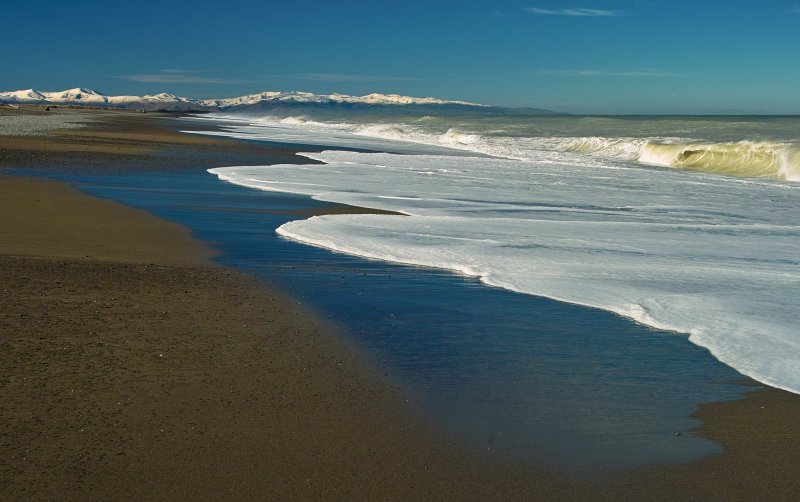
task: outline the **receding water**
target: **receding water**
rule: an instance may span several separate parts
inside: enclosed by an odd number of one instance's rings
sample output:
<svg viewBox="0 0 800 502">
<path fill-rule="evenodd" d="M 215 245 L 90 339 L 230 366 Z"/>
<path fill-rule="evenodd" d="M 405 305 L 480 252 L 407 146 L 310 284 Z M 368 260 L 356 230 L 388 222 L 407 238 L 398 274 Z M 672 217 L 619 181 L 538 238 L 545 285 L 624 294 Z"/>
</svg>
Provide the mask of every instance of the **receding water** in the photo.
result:
<svg viewBox="0 0 800 502">
<path fill-rule="evenodd" d="M 259 140 L 284 139 L 376 148 L 380 152 L 318 151 L 299 154 L 317 162 L 305 165 L 231 166 L 210 170 L 222 180 L 248 187 L 308 195 L 320 200 L 400 212 L 407 218 L 378 215 L 333 215 L 290 222 L 280 227 L 277 233 L 303 243 L 368 258 L 451 270 L 478 277 L 489 285 L 617 313 L 657 329 L 678 331 L 737 371 L 767 385 L 800 393 L 800 342 L 796 315 L 800 293 L 800 225 L 797 143 L 799 119 L 767 117 L 648 118 L 568 117 L 437 118 L 423 117 L 416 121 L 364 122 L 357 116 L 349 122 L 331 123 L 308 119 L 244 118 L 228 117 L 220 134 Z M 685 137 L 663 137 L 681 129 Z"/>
<path fill-rule="evenodd" d="M 275 229 L 293 218 L 286 211 L 330 205 L 301 196 L 265 192 L 227 184 L 206 173 L 163 172 L 114 175 L 65 177 L 89 193 L 113 199 L 190 227 L 198 238 L 211 242 L 222 252 L 218 262 L 238 267 L 270 280 L 345 328 L 345 336 L 417 400 L 422 414 L 479 449 L 514 458 L 542 461 L 560 469 L 587 470 L 695 460 L 721 451 L 718 445 L 689 433 L 699 424 L 688 416 L 702 403 L 737 398 L 745 389 L 732 383 L 742 377 L 679 334 L 648 328 L 611 313 L 486 286 L 474 279 L 434 269 L 387 264 L 310 247 L 277 236 Z"/>
</svg>

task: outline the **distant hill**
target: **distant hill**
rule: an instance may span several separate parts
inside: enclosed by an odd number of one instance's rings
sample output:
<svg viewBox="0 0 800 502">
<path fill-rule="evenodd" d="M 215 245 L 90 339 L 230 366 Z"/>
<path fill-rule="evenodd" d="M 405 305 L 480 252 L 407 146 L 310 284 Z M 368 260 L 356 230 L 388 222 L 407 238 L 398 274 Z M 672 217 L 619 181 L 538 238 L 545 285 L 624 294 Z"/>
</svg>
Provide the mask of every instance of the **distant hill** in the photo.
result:
<svg viewBox="0 0 800 502">
<path fill-rule="evenodd" d="M 460 101 L 451 101 L 428 97 L 424 98 L 375 93 L 362 96 L 353 96 L 337 93 L 324 95 L 295 91 L 287 92 L 271 91 L 231 98 L 215 99 L 192 99 L 165 93 L 140 96 L 108 96 L 93 90 L 84 88 L 75 88 L 62 91 L 40 91 L 29 89 L 10 92 L 0 92 L 0 103 L 13 104 L 34 104 L 79 106 L 157 111 L 212 112 L 216 111 L 250 113 L 268 112 L 277 113 L 283 111 L 295 113 L 308 111 L 395 114 L 418 114 L 435 113 L 439 115 L 479 114 L 494 115 L 551 115 L 559 113 L 548 110 L 532 108 L 510 108 L 485 105 Z"/>
</svg>

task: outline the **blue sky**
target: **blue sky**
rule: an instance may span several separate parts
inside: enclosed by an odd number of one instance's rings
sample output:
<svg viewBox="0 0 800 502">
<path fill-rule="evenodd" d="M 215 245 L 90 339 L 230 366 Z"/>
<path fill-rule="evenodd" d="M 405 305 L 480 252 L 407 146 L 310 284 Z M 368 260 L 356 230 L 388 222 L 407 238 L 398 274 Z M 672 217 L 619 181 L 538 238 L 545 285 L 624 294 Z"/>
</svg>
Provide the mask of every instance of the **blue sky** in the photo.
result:
<svg viewBox="0 0 800 502">
<path fill-rule="evenodd" d="M 139 94 L 165 91 L 192 97 L 225 97 L 269 90 L 298 90 L 360 94 L 380 92 L 439 97 L 510 106 L 533 106 L 577 113 L 800 113 L 800 1 L 673 1 L 621 0 L 435 1 L 405 0 L 401 2 L 332 1 L 118 2 L 84 1 L 77 3 L 49 2 L 15 2 L 3 8 L 4 20 L 0 36 L 0 89 L 58 90 L 76 86 L 91 87 L 107 94 Z"/>
</svg>

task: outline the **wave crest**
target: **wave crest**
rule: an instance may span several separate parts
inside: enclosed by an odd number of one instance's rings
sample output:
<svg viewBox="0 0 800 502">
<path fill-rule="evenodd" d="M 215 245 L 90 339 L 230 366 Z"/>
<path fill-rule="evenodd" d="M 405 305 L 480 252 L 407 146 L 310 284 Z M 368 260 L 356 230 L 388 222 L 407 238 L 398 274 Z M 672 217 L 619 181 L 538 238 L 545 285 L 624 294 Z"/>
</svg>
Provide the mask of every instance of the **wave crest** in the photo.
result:
<svg viewBox="0 0 800 502">
<path fill-rule="evenodd" d="M 714 142 L 693 141 L 684 137 L 662 136 L 639 137 L 629 136 L 539 136 L 515 135 L 504 129 L 495 128 L 482 130 L 466 126 L 444 128 L 441 124 L 424 126 L 424 122 L 441 120 L 434 117 L 420 117 L 413 124 L 400 122 L 358 123 L 319 121 L 303 115 L 282 117 L 268 116 L 253 120 L 259 124 L 301 128 L 324 134 L 337 133 L 454 149 L 497 157 L 548 164 L 559 163 L 589 167 L 617 167 L 620 162 L 624 164 L 636 163 L 715 174 L 740 177 L 759 177 L 800 182 L 800 145 L 794 142 L 760 141 Z"/>
<path fill-rule="evenodd" d="M 642 147 L 638 160 L 643 163 L 710 173 L 744 177 L 764 177 L 794 181 L 800 181 L 800 150 L 785 143 L 740 141 L 733 143 L 686 143 L 664 144 L 647 142 Z"/>
<path fill-rule="evenodd" d="M 625 160 L 637 160 L 639 156 L 642 146 L 646 143 L 646 139 L 632 138 L 627 137 L 613 138 L 593 136 L 585 137 L 543 138 L 546 142 L 550 142 L 552 150 L 588 154 L 602 157 Z"/>
<path fill-rule="evenodd" d="M 609 159 L 638 162 L 644 164 L 716 174 L 741 177 L 762 177 L 800 182 L 800 148 L 789 143 L 744 141 L 724 143 L 695 143 L 683 141 L 678 138 L 666 138 L 652 139 L 624 137 L 617 138 L 599 137 L 553 137 L 539 139 L 536 143 L 543 149 L 559 152 L 576 153 Z"/>
</svg>

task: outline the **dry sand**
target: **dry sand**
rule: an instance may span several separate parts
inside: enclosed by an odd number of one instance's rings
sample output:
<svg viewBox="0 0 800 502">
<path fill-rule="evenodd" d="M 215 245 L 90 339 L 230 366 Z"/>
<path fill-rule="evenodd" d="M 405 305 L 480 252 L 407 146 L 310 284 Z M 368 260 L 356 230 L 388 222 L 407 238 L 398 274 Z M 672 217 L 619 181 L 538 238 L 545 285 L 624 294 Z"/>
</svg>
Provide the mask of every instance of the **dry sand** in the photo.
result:
<svg viewBox="0 0 800 502">
<path fill-rule="evenodd" d="M 699 433 L 721 442 L 727 449 L 722 455 L 693 464 L 594 475 L 574 479 L 536 466 L 509 464 L 471 452 L 420 421 L 402 393 L 377 376 L 338 340 L 336 333 L 294 300 L 234 272 L 206 264 L 210 251 L 189 237 L 188 230 L 138 211 L 82 194 L 59 183 L 3 176 L 0 180 L 0 413 L 0 500 L 216 499 L 420 499 L 481 500 L 529 499 L 792 500 L 798 493 L 800 434 L 798 396 L 775 390 L 754 392 L 742 401 L 705 405 L 697 415 L 705 422 Z M 57 165 L 66 168 L 114 169 L 210 166 L 235 157 L 262 163 L 273 157 L 291 158 L 291 152 L 220 140 L 189 137 L 170 131 L 170 119 L 95 111 L 92 128 L 38 138 L 23 148 L 16 138 L 0 138 L 0 164 L 19 166 Z M 120 154 L 88 149 L 125 140 L 135 154 Z"/>
</svg>

